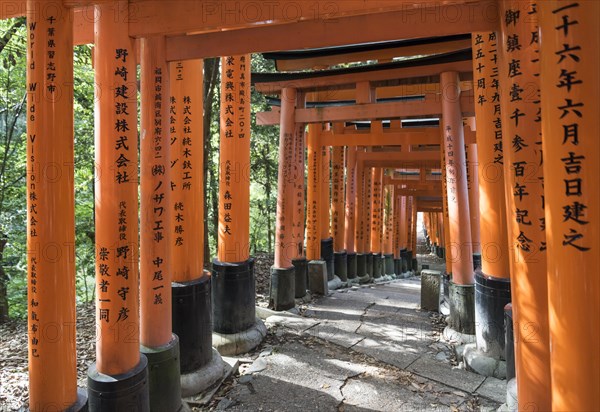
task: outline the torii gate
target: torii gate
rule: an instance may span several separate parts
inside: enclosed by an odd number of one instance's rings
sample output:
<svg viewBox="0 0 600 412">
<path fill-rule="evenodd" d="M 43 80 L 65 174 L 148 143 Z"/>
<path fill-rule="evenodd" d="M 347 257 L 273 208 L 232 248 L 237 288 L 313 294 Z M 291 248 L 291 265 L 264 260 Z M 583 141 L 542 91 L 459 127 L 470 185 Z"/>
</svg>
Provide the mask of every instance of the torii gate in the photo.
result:
<svg viewBox="0 0 600 412">
<path fill-rule="evenodd" d="M 148 409 L 145 357 L 139 353 L 137 290 L 137 163 L 137 135 L 130 126 L 136 123 L 135 99 L 126 91 L 133 91 L 134 58 L 145 49 L 155 53 L 153 57 L 141 55 L 136 61 L 153 61 L 156 88 L 158 67 L 166 67 L 165 63 L 214 56 L 231 56 L 232 76 L 238 76 L 235 101 L 241 105 L 241 78 L 251 52 L 351 44 L 472 33 L 499 33 L 502 82 L 517 93 L 503 96 L 506 149 L 515 144 L 525 152 L 506 155 L 515 166 L 539 142 L 515 138 L 540 128 L 532 124 L 538 107 L 543 114 L 544 184 L 544 212 L 528 207 L 529 217 L 541 216 L 547 229 L 545 243 L 525 250 L 534 241 L 521 204 L 512 203 L 510 239 L 518 245 L 510 253 L 525 260 L 511 266 L 511 277 L 524 287 L 516 290 L 515 313 L 528 323 L 538 315 L 550 319 L 531 347 L 525 339 L 518 343 L 517 368 L 520 401 L 543 409 L 590 410 L 599 404 L 598 312 L 588 312 L 599 303 L 599 279 L 589 271 L 599 266 L 597 193 L 592 185 L 599 174 L 598 88 L 594 75 L 599 62 L 598 49 L 585 40 L 598 38 L 598 2 L 547 1 L 536 5 L 528 1 L 460 1 L 433 6 L 428 2 L 349 1 L 311 5 L 286 0 L 273 4 L 247 1 L 205 3 L 184 1 L 42 2 L 24 0 L 0 3 L 0 18 L 28 15 L 28 37 L 28 234 L 30 407 L 34 410 L 83 408 L 76 389 L 74 334 L 62 330 L 64 339 L 52 342 L 42 333 L 48 325 L 74 325 L 74 260 L 48 258 L 49 248 L 65 257 L 74 238 L 73 179 L 55 179 L 48 166 L 72 165 L 72 98 L 55 99 L 56 95 L 72 96 L 72 44 L 94 43 L 98 84 L 110 84 L 113 90 L 97 102 L 97 161 L 103 174 L 97 181 L 98 322 L 112 323 L 113 329 L 101 328 L 97 368 L 107 378 L 90 391 L 90 410 L 110 410 L 115 404 L 101 403 L 124 384 L 131 409 Z M 241 178 L 237 193 L 235 243 L 231 249 L 226 241 L 219 243 L 219 263 L 240 259 L 234 265 L 215 265 L 237 274 L 251 272 L 251 261 L 245 252 L 245 181 Z M 533 63 L 526 75 L 540 74 L 541 101 L 519 103 L 519 85 L 513 78 L 525 72 L 525 60 Z M 538 31 L 538 20 L 522 18 L 540 13 L 541 42 L 534 36 L 530 46 L 514 47 L 515 35 L 523 39 Z M 247 151 L 231 151 L 223 137 L 224 161 L 248 163 Z M 504 163 L 511 174 L 507 187 L 520 193 L 524 184 L 518 168 Z M 531 251 L 548 256 L 548 270 L 529 271 Z M 249 321 L 252 302 L 245 301 L 245 312 L 233 330 L 243 329 Z M 222 187 L 221 228 L 226 231 L 227 191 Z M 156 336 L 169 337 L 168 316 L 162 315 Z M 459 82 L 451 73 L 442 81 L 455 89 Z M 460 130 L 460 114 L 454 113 L 452 131 Z M 152 319 L 142 302 L 142 324 Z M 99 285 L 106 270 L 114 283 Z M 61 176 L 72 176 L 72 167 L 60 168 Z M 546 284 L 548 288 L 527 289 L 528 284 Z M 142 285 L 141 296 L 157 296 Z M 532 57 L 541 46 L 541 65 Z M 331 18 L 336 18 L 336 31 L 328 30 Z M 251 23 L 239 18 L 252 11 Z M 537 305 L 531 309 L 525 300 L 532 297 Z M 166 110 L 166 99 L 160 98 L 160 111 Z M 502 20 L 493 15 L 501 4 Z M 247 137 L 243 127 L 231 131 Z M 572 282 L 579 275 L 584 274 L 582 282 Z M 178 394 L 172 391 L 167 398 L 176 399 Z M 146 45 L 132 39 L 149 39 Z M 328 110 L 334 120 L 338 110 Z M 233 118 L 240 126 L 240 112 Z M 191 277 L 203 277 L 197 270 Z M 221 331 L 229 331 L 223 321 Z M 295 30 L 303 35 L 288 35 Z M 226 254 L 235 249 L 235 257 Z"/>
</svg>

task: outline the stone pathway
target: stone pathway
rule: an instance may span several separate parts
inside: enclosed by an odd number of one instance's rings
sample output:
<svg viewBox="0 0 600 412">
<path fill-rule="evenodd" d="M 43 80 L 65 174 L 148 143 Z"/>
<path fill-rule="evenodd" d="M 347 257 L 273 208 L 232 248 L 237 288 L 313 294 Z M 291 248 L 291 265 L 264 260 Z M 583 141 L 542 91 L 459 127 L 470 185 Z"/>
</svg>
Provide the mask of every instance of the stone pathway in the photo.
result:
<svg viewBox="0 0 600 412">
<path fill-rule="evenodd" d="M 250 367 L 223 396 L 215 409 L 233 411 L 280 411 L 301 410 L 334 411 L 366 411 L 495 410 L 504 402 L 506 387 L 505 381 L 481 376 L 452 365 L 455 361 L 452 346 L 441 339 L 442 317 L 419 310 L 420 294 L 420 278 L 415 277 L 386 283 L 336 291 L 329 296 L 317 299 L 302 311 L 301 316 L 285 312 L 279 313 L 260 311 L 270 331 L 269 337 Z"/>
</svg>

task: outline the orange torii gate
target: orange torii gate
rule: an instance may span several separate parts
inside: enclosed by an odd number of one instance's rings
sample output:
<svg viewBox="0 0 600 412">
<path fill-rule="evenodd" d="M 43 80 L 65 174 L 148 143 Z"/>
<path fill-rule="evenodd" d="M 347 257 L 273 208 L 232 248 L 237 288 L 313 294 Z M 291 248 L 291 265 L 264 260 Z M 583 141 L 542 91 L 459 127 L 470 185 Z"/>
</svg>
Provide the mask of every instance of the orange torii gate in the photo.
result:
<svg viewBox="0 0 600 412">
<path fill-rule="evenodd" d="M 544 148 L 547 191 L 536 188 L 536 195 L 544 195 L 545 210 L 527 204 L 528 220 L 514 202 L 507 223 L 519 249 L 512 254 L 524 256 L 523 244 L 541 240 L 530 235 L 526 224 L 534 216 L 548 226 L 544 245 L 548 250 L 547 268 L 536 274 L 523 269 L 522 261 L 511 268 L 512 281 L 522 285 L 550 272 L 547 288 L 536 288 L 533 298 L 537 305 L 515 305 L 516 322 L 547 318 L 547 339 L 537 339 L 538 349 L 521 344 L 517 355 L 520 395 L 526 407 L 531 401 L 539 407 L 570 410 L 595 408 L 600 402 L 596 388 L 600 379 L 597 351 L 597 316 L 586 311 L 599 301 L 598 282 L 588 273 L 598 262 L 597 244 L 598 202 L 589 186 L 598 172 L 597 109 L 594 63 L 598 61 L 598 49 L 584 46 L 583 39 L 599 37 L 594 21 L 599 11 L 596 2 L 567 2 L 552 0 L 539 5 L 541 35 L 527 47 L 510 48 L 508 39 L 531 34 L 523 16 L 532 11 L 533 4 L 511 1 L 462 1 L 432 6 L 429 2 L 339 1 L 335 32 L 328 30 L 328 16 L 300 3 L 299 16 L 289 20 L 282 11 L 291 1 L 279 2 L 280 8 L 249 1 L 238 2 L 238 16 L 244 7 L 257 7 L 260 17 L 250 25 L 242 19 L 222 20 L 220 10 L 229 2 L 223 1 L 210 5 L 186 1 L 85 1 L 43 2 L 19 0 L 0 4 L 0 18 L 28 15 L 28 82 L 30 86 L 28 109 L 36 115 L 28 117 L 28 181 L 28 241 L 30 397 L 32 409 L 43 410 L 52 405 L 79 410 L 82 406 L 78 402 L 74 369 L 74 337 L 55 345 L 38 332 L 49 322 L 66 325 L 74 321 L 74 264 L 61 259 L 41 263 L 35 253 L 57 244 L 63 256 L 69 255 L 61 245 L 72 245 L 72 204 L 68 179 L 54 180 L 43 166 L 60 159 L 68 165 L 72 156 L 72 109 L 67 104 L 71 99 L 35 99 L 40 91 L 70 93 L 73 44 L 95 43 L 97 82 L 112 85 L 120 93 L 97 100 L 97 162 L 102 173 L 97 180 L 97 229 L 98 321 L 101 331 L 96 364 L 90 371 L 90 378 L 103 381 L 89 387 L 91 410 L 111 410 L 119 399 L 113 392 L 117 386 L 137 409 L 148 408 L 145 356 L 139 354 L 139 329 L 148 313 L 143 308 L 140 320 L 135 294 L 140 291 L 137 284 L 137 183 L 137 137 L 134 128 L 136 103 L 129 93 L 136 60 L 142 62 L 140 42 L 134 39 L 166 36 L 165 61 L 191 60 L 211 56 L 242 56 L 253 51 L 316 47 L 499 30 L 502 46 L 500 73 L 511 91 L 511 74 L 524 73 L 529 64 L 531 48 L 541 46 L 540 85 L 542 96 L 541 111 L 548 115 L 540 141 Z M 355 109 L 352 120 L 384 116 L 400 109 L 417 116 L 436 104 L 427 96 L 414 108 L 394 103 L 378 107 L 365 105 L 363 114 Z M 234 250 L 220 243 L 219 263 L 240 263 L 251 272 L 251 258 L 244 252 L 245 222 L 240 211 L 235 240 L 238 244 L 235 259 L 226 255 Z M 508 149 L 538 143 L 518 140 L 520 126 L 530 128 L 529 117 L 504 134 L 506 158 L 518 163 L 523 153 L 508 153 Z M 503 96 L 504 125 L 532 113 L 513 96 Z M 326 120 L 311 111 L 297 113 L 296 122 L 346 121 L 344 110 L 325 109 Z M 514 201 L 514 191 L 524 195 L 516 166 L 506 163 L 507 198 Z M 462 72 L 450 63 L 430 76 L 447 71 L 446 80 L 456 88 L 460 83 L 453 72 Z M 440 211 L 441 202 L 418 199 L 418 210 Z M 41 47 L 51 31 L 57 49 L 50 55 Z M 49 79 L 43 72 L 48 63 L 57 64 L 57 76 Z M 586 274 L 585 281 L 573 286 L 567 273 Z M 227 226 L 225 191 L 220 215 L 224 234 Z M 459 18 L 439 24 L 439 15 L 450 11 Z M 502 20 L 488 14 L 502 2 Z M 452 132 L 459 131 L 460 115 L 452 115 Z M 240 184 L 238 203 L 244 205 L 246 189 Z M 287 36 L 290 29 L 301 31 L 306 36 Z M 246 163 L 246 152 L 230 157 Z M 132 338 L 114 343 L 115 333 Z M 566 250 L 572 259 L 555 259 Z M 454 275 L 468 277 L 466 266 Z M 251 314 L 253 301 L 243 302 Z M 111 136 L 121 142 L 111 147 Z M 578 51 L 586 49 L 585 62 Z M 215 306 L 225 310 L 220 299 Z M 520 67 L 513 62 L 529 61 Z M 163 320 L 161 333 L 168 330 Z M 523 303 L 526 296 L 514 296 Z M 563 185 L 564 193 L 554 189 Z"/>
</svg>

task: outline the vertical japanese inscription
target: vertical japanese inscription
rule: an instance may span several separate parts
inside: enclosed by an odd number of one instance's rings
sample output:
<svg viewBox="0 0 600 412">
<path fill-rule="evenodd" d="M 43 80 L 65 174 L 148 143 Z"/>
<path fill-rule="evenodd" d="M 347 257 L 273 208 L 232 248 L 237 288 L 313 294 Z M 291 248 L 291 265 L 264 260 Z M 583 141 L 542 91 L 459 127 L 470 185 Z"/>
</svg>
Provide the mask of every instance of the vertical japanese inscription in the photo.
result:
<svg viewBox="0 0 600 412">
<path fill-rule="evenodd" d="M 225 262 L 237 262 L 246 261 L 249 256 L 249 183 L 250 151 L 250 81 L 249 77 L 250 69 L 250 55 L 245 55 L 224 57 L 221 61 L 222 78 L 221 83 L 221 126 L 219 212 L 219 260 Z"/>
</svg>

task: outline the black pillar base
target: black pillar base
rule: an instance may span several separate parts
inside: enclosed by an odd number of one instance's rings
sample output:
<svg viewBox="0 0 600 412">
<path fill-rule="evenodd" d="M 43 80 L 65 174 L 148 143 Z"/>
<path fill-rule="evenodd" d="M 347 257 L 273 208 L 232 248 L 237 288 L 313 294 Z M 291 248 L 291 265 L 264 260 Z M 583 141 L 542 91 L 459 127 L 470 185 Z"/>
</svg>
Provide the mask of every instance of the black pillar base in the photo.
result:
<svg viewBox="0 0 600 412">
<path fill-rule="evenodd" d="M 362 253 L 357 253 L 356 257 L 357 261 L 357 277 L 360 278 L 365 278 L 367 275 L 367 262 L 366 255 Z"/>
<path fill-rule="evenodd" d="M 506 279 L 487 276 L 478 270 L 475 274 L 475 313 L 477 345 L 478 350 L 494 358 L 504 359 L 505 353 L 504 307 L 511 301 L 510 280 Z"/>
<path fill-rule="evenodd" d="M 284 268 L 286 269 L 271 267 L 270 288 L 270 306 L 276 311 L 284 311 L 293 308 L 295 305 L 295 269 L 293 266 L 290 268 Z"/>
<path fill-rule="evenodd" d="M 460 333 L 464 334 L 475 335 L 475 285 L 461 285 L 450 282 L 450 294 L 449 298 L 450 314 L 449 327 Z"/>
<path fill-rule="evenodd" d="M 367 253 L 365 254 L 366 258 L 366 272 L 369 276 L 371 280 L 374 278 L 373 275 L 374 268 L 373 259 L 373 254 L 371 253 Z"/>
<path fill-rule="evenodd" d="M 480 270 L 481 270 L 482 264 L 482 258 L 481 253 L 473 253 L 472 257 L 473 259 L 473 266 L 475 271 Z"/>
<path fill-rule="evenodd" d="M 383 263 L 382 256 L 379 254 L 373 254 L 373 278 L 378 279 L 382 277 L 383 275 Z"/>
<path fill-rule="evenodd" d="M 450 284 L 452 276 L 452 274 L 451 273 L 443 272 L 442 276 L 443 286 L 444 297 L 449 301 L 450 291 L 449 293 L 450 288 Z"/>
<path fill-rule="evenodd" d="M 321 239 L 321 254 L 322 260 L 326 261 L 327 271 L 327 277 L 328 281 L 334 280 L 334 242 L 332 237 L 327 239 Z"/>
<path fill-rule="evenodd" d="M 409 261 L 408 250 L 404 248 L 400 250 L 401 268 L 401 273 L 405 273 L 409 271 L 409 266 L 410 268 L 411 264 Z"/>
<path fill-rule="evenodd" d="M 96 367 L 96 363 L 91 364 L 88 370 L 87 388 L 89 410 L 93 412 L 106 412 L 121 411 L 146 412 L 150 410 L 149 390 L 148 379 L 148 362 L 146 357 L 142 354 L 140 357 L 140 362 L 132 370 L 120 375 L 106 375 L 97 371 Z"/>
<path fill-rule="evenodd" d="M 251 328 L 256 323 L 255 302 L 254 258 L 251 258 L 244 262 L 234 263 L 221 262 L 213 259 L 212 278 L 213 326 L 213 331 L 223 334 L 235 334 Z"/>
<path fill-rule="evenodd" d="M 79 388 L 78 386 L 77 391 L 77 399 L 74 404 L 73 404 L 66 409 L 67 412 L 86 412 L 89 410 L 87 389 L 83 388 Z"/>
<path fill-rule="evenodd" d="M 176 334 L 174 335 L 170 343 L 162 347 L 156 348 L 151 348 L 143 346 L 140 347 L 140 352 L 145 355 L 148 360 L 149 390 L 151 411 L 162 412 L 160 411 L 173 412 L 179 411 L 182 406 L 181 380 L 180 377 L 180 363 L 179 340 Z"/>
<path fill-rule="evenodd" d="M 347 253 L 347 276 L 348 280 L 352 281 L 352 280 L 357 278 L 357 257 L 356 253 Z"/>
<path fill-rule="evenodd" d="M 291 261 L 295 269 L 295 298 L 302 298 L 306 296 L 308 273 L 308 262 L 306 258 L 302 257 Z"/>
<path fill-rule="evenodd" d="M 212 327 L 211 316 L 212 312 L 211 297 L 211 276 L 206 272 L 201 278 L 188 282 L 172 282 L 172 311 L 173 333 L 179 337 L 180 367 L 180 373 L 184 374 L 199 369 L 210 362 L 212 355 Z"/>
<path fill-rule="evenodd" d="M 340 252 L 334 252 L 334 270 L 335 274 L 339 277 L 342 282 L 347 282 L 348 278 L 348 274 L 347 253 L 344 251 Z"/>
<path fill-rule="evenodd" d="M 508 303 L 504 308 L 505 320 L 505 349 L 506 371 L 506 378 L 507 382 L 516 377 L 515 364 L 514 334 L 513 323 L 513 319 L 512 304 Z"/>
<path fill-rule="evenodd" d="M 394 264 L 394 255 L 392 254 L 385 254 L 383 258 L 384 258 L 384 275 L 389 276 L 393 276 L 395 275 Z"/>
<path fill-rule="evenodd" d="M 402 274 L 401 267 L 402 267 L 402 263 L 401 259 L 397 258 L 395 258 L 394 261 L 394 270 L 396 275 L 399 276 Z"/>
</svg>

